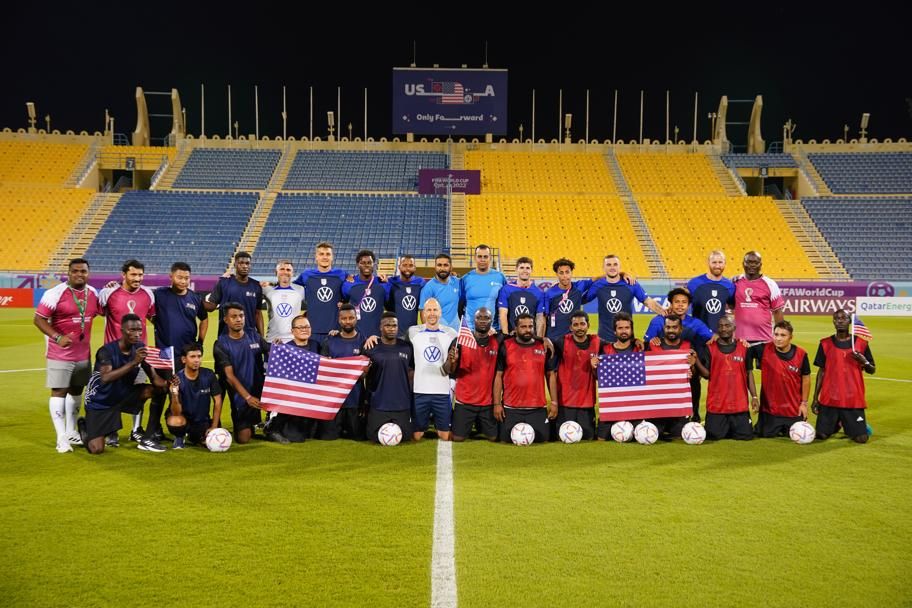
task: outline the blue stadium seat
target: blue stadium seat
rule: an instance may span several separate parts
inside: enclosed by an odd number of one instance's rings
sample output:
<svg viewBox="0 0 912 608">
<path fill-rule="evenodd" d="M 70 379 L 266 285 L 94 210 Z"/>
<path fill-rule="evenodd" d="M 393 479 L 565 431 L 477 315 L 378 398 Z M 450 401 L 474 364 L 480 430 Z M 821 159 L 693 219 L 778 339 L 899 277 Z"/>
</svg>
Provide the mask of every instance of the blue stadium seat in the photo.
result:
<svg viewBox="0 0 912 608">
<path fill-rule="evenodd" d="M 93 270 L 104 272 L 118 272 L 125 259 L 136 258 L 145 264 L 147 273 L 167 273 L 174 261 L 187 261 L 196 274 L 222 274 L 240 239 L 258 200 L 257 195 L 244 193 L 189 193 L 169 191 L 135 191 L 124 194 L 108 217 L 85 255 L 91 260 Z"/>
<path fill-rule="evenodd" d="M 449 163 L 446 154 L 431 152 L 386 152 L 328 151 L 298 151 L 282 189 L 291 190 L 336 191 L 340 190 L 359 191 L 386 191 L 413 192 L 417 190 L 418 169 L 446 169 Z"/>
<path fill-rule="evenodd" d="M 808 157 L 831 191 L 836 194 L 912 194 L 912 152 L 869 152 L 867 153 L 809 153 Z"/>
<path fill-rule="evenodd" d="M 172 186 L 176 188 L 261 190 L 266 188 L 282 154 L 279 150 L 246 150 L 195 148 Z"/>
</svg>

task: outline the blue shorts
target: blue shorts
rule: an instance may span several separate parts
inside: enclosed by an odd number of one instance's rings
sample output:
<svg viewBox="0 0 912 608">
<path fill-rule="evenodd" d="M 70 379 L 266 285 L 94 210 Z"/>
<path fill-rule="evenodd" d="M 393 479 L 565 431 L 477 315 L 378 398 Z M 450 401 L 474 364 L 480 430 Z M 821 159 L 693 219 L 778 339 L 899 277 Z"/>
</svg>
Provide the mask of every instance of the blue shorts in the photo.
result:
<svg viewBox="0 0 912 608">
<path fill-rule="evenodd" d="M 433 414 L 435 430 L 449 432 L 451 428 L 452 414 L 452 404 L 450 395 L 424 394 L 414 394 L 414 403 L 413 429 L 416 433 L 428 430 L 430 417 Z"/>
</svg>

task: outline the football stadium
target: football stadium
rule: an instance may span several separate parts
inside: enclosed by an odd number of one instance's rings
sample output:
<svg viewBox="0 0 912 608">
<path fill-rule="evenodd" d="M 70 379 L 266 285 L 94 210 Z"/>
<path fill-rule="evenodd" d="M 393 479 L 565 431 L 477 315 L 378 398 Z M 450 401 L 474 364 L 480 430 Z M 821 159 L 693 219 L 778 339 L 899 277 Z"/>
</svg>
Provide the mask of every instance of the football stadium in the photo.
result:
<svg viewBox="0 0 912 608">
<path fill-rule="evenodd" d="M 423 63 L 421 42 L 407 41 L 399 63 L 370 63 L 376 87 L 296 86 L 289 103 L 281 78 L 233 87 L 218 69 L 205 79 L 189 68 L 170 85 L 160 74 L 125 88 L 103 78 L 92 86 L 112 105 L 66 114 L 73 127 L 58 128 L 49 108 L 65 105 L 69 91 L 43 84 L 41 100 L 17 85 L 0 118 L 0 207 L 8 235 L 0 243 L 0 482 L 1 593 L 7 606 L 909 606 L 912 602 L 906 571 L 912 554 L 912 415 L 903 396 L 912 386 L 906 341 L 912 329 L 912 119 L 879 122 L 876 110 L 844 102 L 845 128 L 813 131 L 815 110 L 733 80 L 729 90 L 600 88 L 591 96 L 582 72 L 568 72 L 566 86 L 520 69 L 521 53 L 484 63 Z M 350 83 L 362 66 L 338 63 Z M 810 65 L 794 54 L 792 64 L 808 78 Z"/>
</svg>

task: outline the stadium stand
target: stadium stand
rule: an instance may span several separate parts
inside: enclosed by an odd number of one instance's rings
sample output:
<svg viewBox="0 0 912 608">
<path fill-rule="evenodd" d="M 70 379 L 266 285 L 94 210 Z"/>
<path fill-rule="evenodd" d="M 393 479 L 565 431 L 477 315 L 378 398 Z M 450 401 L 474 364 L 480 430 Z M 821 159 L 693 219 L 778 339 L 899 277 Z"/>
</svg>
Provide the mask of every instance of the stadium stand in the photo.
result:
<svg viewBox="0 0 912 608">
<path fill-rule="evenodd" d="M 807 157 L 833 194 L 903 194 L 912 193 L 912 152 L 866 152 L 864 153 L 808 153 Z"/>
<path fill-rule="evenodd" d="M 493 195 L 467 196 L 468 239 L 470 243 L 487 243 L 499 246 L 504 257 L 514 259 L 521 256 L 531 257 L 535 262 L 535 275 L 550 275 L 552 262 L 560 257 L 570 257 L 576 264 L 578 278 L 602 274 L 603 259 L 606 254 L 615 253 L 623 258 L 623 269 L 641 278 L 649 278 L 649 270 L 635 234 L 620 199 L 616 196 L 530 195 Z"/>
<path fill-rule="evenodd" d="M 444 169 L 449 167 L 446 154 L 431 152 L 408 152 L 374 151 L 362 152 L 346 151 L 301 150 L 297 152 L 282 190 L 339 191 L 411 192 L 417 191 L 419 169 Z"/>
<path fill-rule="evenodd" d="M 354 255 L 361 248 L 371 249 L 380 258 L 393 258 L 404 253 L 428 250 L 435 252 L 447 247 L 447 203 L 443 197 L 407 195 L 348 194 L 297 194 L 281 193 L 277 197 L 254 252 L 254 272 L 267 277 L 273 273 L 275 261 L 281 258 L 290 258 L 299 270 L 312 265 L 315 245 L 325 239 L 334 244 L 336 265 L 354 270 Z"/>
<path fill-rule="evenodd" d="M 174 189 L 261 190 L 266 188 L 281 156 L 281 151 L 274 149 L 241 149 L 195 148 L 173 184 Z"/>
<path fill-rule="evenodd" d="M 50 143 L 31 141 L 2 140 L 0 144 L 0 183 L 25 183 L 63 185 L 90 147 L 86 144 L 64 143 Z"/>
<path fill-rule="evenodd" d="M 0 257 L 3 261 L 3 267 L 12 270 L 32 270 L 45 268 L 52 253 L 66 236 L 85 210 L 94 192 L 87 189 L 65 189 L 51 186 L 6 184 L 0 187 L 0 214 L 4 219 L 4 228 L 7 235 L 0 243 Z"/>
<path fill-rule="evenodd" d="M 759 168 L 765 166 L 771 168 L 797 168 L 798 164 L 790 154 L 781 154 L 766 153 L 762 154 L 727 154 L 720 156 L 725 165 L 731 168 Z"/>
<path fill-rule="evenodd" d="M 651 152 L 649 153 L 618 153 L 617 158 L 625 179 L 634 195 L 667 195 L 696 194 L 725 195 L 726 191 L 713 170 L 709 160 L 705 154 L 670 154 Z"/>
<path fill-rule="evenodd" d="M 481 170 L 483 194 L 511 194 L 527 192 L 542 194 L 600 194 L 617 195 L 617 188 L 608 171 L 601 154 L 595 153 L 563 153 L 466 151 L 465 156 L 465 168 Z"/>
<path fill-rule="evenodd" d="M 912 280 L 912 196 L 900 198 L 864 198 L 836 197 L 806 198 L 801 201 L 810 216 L 850 274 L 853 279 L 880 279 L 886 277 L 898 280 Z"/>
<path fill-rule="evenodd" d="M 173 261 L 184 260 L 191 264 L 195 274 L 220 274 L 224 271 L 257 202 L 257 195 L 244 193 L 191 193 L 167 191 L 135 191 L 124 194 L 107 219 L 85 255 L 92 261 L 93 270 L 118 272 L 124 260 L 133 257 L 142 260 L 148 273 L 167 273 Z"/>
<path fill-rule="evenodd" d="M 148 146 L 132 146 L 106 145 L 99 150 L 98 157 L 102 168 L 125 168 L 128 157 L 134 159 L 136 170 L 157 170 L 165 160 L 172 161 L 177 151 L 174 147 Z"/>
<path fill-rule="evenodd" d="M 759 250 L 763 256 L 763 272 L 776 279 L 817 279 L 818 274 L 772 199 L 768 197 L 747 197 L 680 196 L 676 197 L 642 197 L 638 199 L 640 208 L 663 258 L 669 275 L 674 278 L 687 278 L 705 267 L 707 252 L 719 248 L 728 254 L 730 271 L 738 272 L 740 256 L 751 250 Z"/>
</svg>

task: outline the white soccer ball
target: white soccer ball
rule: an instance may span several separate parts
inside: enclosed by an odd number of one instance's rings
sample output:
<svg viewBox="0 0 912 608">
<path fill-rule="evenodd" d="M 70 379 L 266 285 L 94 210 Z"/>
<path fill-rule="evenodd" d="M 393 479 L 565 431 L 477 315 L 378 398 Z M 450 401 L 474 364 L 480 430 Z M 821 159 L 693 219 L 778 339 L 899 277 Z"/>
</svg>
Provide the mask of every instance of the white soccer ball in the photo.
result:
<svg viewBox="0 0 912 608">
<path fill-rule="evenodd" d="M 402 441 L 402 431 L 399 425 L 390 421 L 381 426 L 378 431 L 378 440 L 382 445 L 389 446 L 396 446 Z"/>
<path fill-rule="evenodd" d="M 576 421 L 567 421 L 562 424 L 559 429 L 558 434 L 561 441 L 566 444 L 578 443 L 582 438 L 583 434 L 582 428 Z"/>
<path fill-rule="evenodd" d="M 650 445 L 655 443 L 658 439 L 658 428 L 653 424 L 644 420 L 635 427 L 634 432 L 634 437 L 638 443 L 645 445 Z"/>
<path fill-rule="evenodd" d="M 816 434 L 815 429 L 812 425 L 805 421 L 798 421 L 791 426 L 789 432 L 789 436 L 791 440 L 798 444 L 808 444 L 814 441 Z"/>
<path fill-rule="evenodd" d="M 511 430 L 511 440 L 515 445 L 524 446 L 532 444 L 535 438 L 535 431 L 530 424 L 519 422 Z"/>
<path fill-rule="evenodd" d="M 620 443 L 629 442 L 633 436 L 634 430 L 633 425 L 628 421 L 620 421 L 615 423 L 611 426 L 610 433 L 613 440 Z"/>
<path fill-rule="evenodd" d="M 700 423 L 694 422 L 689 422 L 683 427 L 681 435 L 685 443 L 692 445 L 698 445 L 704 442 L 706 438 L 706 430 Z"/>
<path fill-rule="evenodd" d="M 216 428 L 207 434 L 205 441 L 205 445 L 210 452 L 226 452 L 232 446 L 232 436 L 230 432 L 223 428 Z"/>
</svg>

